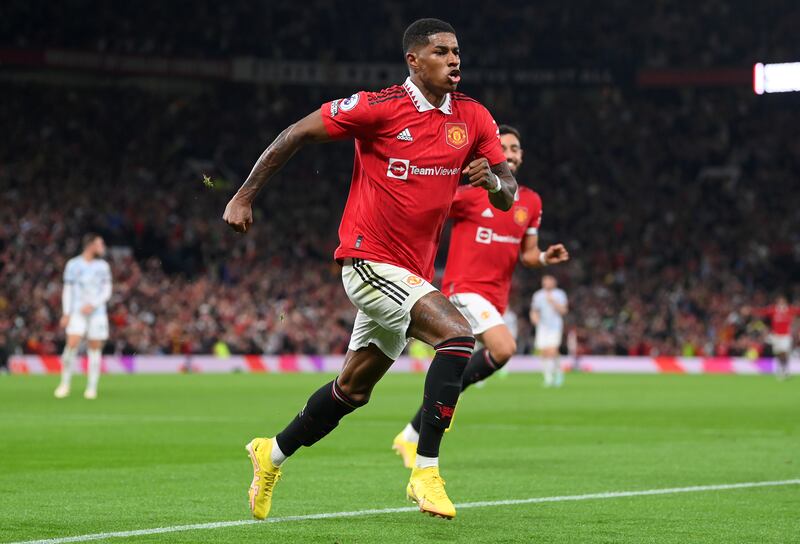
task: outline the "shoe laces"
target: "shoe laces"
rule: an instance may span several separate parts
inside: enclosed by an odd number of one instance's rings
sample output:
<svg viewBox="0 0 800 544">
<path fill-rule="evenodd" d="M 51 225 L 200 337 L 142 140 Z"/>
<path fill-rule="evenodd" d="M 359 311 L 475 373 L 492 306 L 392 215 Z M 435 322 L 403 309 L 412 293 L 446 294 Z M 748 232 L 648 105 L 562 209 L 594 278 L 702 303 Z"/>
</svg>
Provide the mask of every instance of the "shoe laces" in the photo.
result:
<svg viewBox="0 0 800 544">
<path fill-rule="evenodd" d="M 281 473 L 277 471 L 275 472 L 268 471 L 263 474 L 264 490 L 266 496 L 272 496 L 272 491 L 276 483 L 281 477 Z"/>
<path fill-rule="evenodd" d="M 432 473 L 424 478 L 428 498 L 434 501 L 449 500 L 444 488 L 446 481 L 437 473 Z"/>
</svg>

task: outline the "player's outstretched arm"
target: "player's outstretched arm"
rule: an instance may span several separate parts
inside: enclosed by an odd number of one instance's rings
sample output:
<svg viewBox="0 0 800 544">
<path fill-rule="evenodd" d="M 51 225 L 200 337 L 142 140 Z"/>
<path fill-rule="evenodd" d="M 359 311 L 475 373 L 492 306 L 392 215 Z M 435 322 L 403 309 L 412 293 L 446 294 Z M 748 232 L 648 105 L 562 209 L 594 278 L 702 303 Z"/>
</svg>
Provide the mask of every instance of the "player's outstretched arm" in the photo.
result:
<svg viewBox="0 0 800 544">
<path fill-rule="evenodd" d="M 253 222 L 252 203 L 260 190 L 273 175 L 278 172 L 291 157 L 303 146 L 309 143 L 327 142 L 331 140 L 324 126 L 321 112 L 317 110 L 286 128 L 275 139 L 263 152 L 254 166 L 248 177 L 227 205 L 222 219 L 238 232 L 246 232 Z"/>
<path fill-rule="evenodd" d="M 462 172 L 468 176 L 470 184 L 474 187 L 481 187 L 489 191 L 489 200 L 494 207 L 504 211 L 509 210 L 513 204 L 515 195 L 517 191 L 517 183 L 506 162 L 502 162 L 491 166 L 486 158 L 479 158 L 472 161 Z"/>
<path fill-rule="evenodd" d="M 560 263 L 569 260 L 569 253 L 562 243 L 549 246 L 545 251 L 541 251 L 538 246 L 538 235 L 531 234 L 524 237 L 522 250 L 520 254 L 520 260 L 523 266 L 531 268 L 539 268 Z"/>
</svg>

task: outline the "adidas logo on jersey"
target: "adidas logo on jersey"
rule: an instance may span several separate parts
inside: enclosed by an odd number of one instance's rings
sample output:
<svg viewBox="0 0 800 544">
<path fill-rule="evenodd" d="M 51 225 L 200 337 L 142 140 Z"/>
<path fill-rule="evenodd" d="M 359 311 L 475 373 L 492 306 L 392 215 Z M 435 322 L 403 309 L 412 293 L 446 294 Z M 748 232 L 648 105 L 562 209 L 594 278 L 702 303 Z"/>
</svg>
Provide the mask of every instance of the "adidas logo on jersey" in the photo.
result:
<svg viewBox="0 0 800 544">
<path fill-rule="evenodd" d="M 482 212 L 481 217 L 488 218 L 492 218 L 495 216 L 490 208 L 487 208 Z"/>
<path fill-rule="evenodd" d="M 405 128 L 398 134 L 396 138 L 399 140 L 406 141 L 410 142 L 414 140 L 408 128 Z"/>
</svg>

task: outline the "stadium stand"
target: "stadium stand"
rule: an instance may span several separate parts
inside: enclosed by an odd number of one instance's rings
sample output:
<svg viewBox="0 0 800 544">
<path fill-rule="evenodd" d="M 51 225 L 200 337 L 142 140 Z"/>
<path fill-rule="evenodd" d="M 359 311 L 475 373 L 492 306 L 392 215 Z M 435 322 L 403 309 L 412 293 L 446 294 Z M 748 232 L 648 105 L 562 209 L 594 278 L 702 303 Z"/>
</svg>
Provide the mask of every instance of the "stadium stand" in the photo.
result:
<svg viewBox="0 0 800 544">
<path fill-rule="evenodd" d="M 113 334 L 108 349 L 121 353 L 340 353 L 345 350 L 354 312 L 342 289 L 332 254 L 352 164 L 351 146 L 341 143 L 302 152 L 260 197 L 256 227 L 246 238 L 233 235 L 219 219 L 226 201 L 266 144 L 284 127 L 328 98 L 346 95 L 356 89 L 201 82 L 172 89 L 99 77 L 71 84 L 62 73 L 41 83 L 4 68 L 0 118 L 7 144 L 0 148 L 0 326 L 16 349 L 29 353 L 59 353 L 60 274 L 85 230 L 98 230 L 110 244 L 115 290 L 110 306 Z M 557 273 L 574 301 L 569 323 L 577 329 L 582 353 L 656 355 L 735 355 L 764 352 L 767 327 L 741 313 L 742 306 L 766 304 L 780 290 L 799 301 L 800 253 L 800 193 L 795 189 L 800 171 L 800 127 L 787 113 L 788 99 L 757 100 L 748 89 L 640 90 L 626 82 L 582 88 L 544 88 L 522 93 L 492 82 L 469 86 L 469 66 L 516 68 L 533 52 L 545 66 L 549 57 L 574 67 L 602 65 L 623 74 L 636 67 L 747 65 L 762 53 L 739 45 L 756 42 L 760 14 L 709 0 L 699 3 L 700 16 L 728 19 L 732 33 L 726 39 L 689 30 L 696 22 L 678 2 L 656 2 L 655 8 L 619 0 L 640 26 L 632 39 L 625 22 L 603 14 L 575 23 L 594 3 L 512 3 L 490 8 L 508 23 L 508 33 L 487 35 L 473 17 L 455 21 L 465 50 L 465 89 L 489 106 L 497 120 L 520 127 L 526 152 L 521 178 L 544 197 L 543 243 L 564 241 L 574 260 Z M 130 7 L 129 17 L 109 16 L 107 4 L 98 3 L 92 17 L 69 22 L 68 10 L 86 7 L 87 1 L 52 4 L 42 20 L 19 13 L 0 19 L 3 47 L 57 47 L 132 54 L 224 58 L 234 55 L 330 61 L 399 62 L 399 45 L 391 39 L 424 4 L 336 6 L 352 15 L 342 19 L 360 32 L 336 31 L 347 38 L 328 48 L 326 20 L 320 16 L 317 28 L 294 24 L 296 7 L 223 3 L 185 14 L 179 4 Z M 539 276 L 521 271 L 515 282 L 512 308 L 523 316 Z M 759 43 L 778 61 L 792 53 L 780 46 L 794 29 L 780 22 Z M 530 327 L 520 318 L 520 351 L 532 348 Z M 190 17 L 195 23 L 180 25 L 187 35 L 172 32 L 177 17 Z M 773 10 L 797 14 L 794 2 L 777 2 Z M 258 20 L 275 33 L 269 49 Z M 495 46 L 492 55 L 475 54 L 489 39 Z M 202 173 L 214 175 L 216 186 L 203 186 Z M 387 21 L 370 34 L 366 20 Z M 242 32 L 240 22 L 252 20 L 252 32 Z M 36 20 L 37 29 L 13 24 Z M 323 14 L 328 2 L 311 2 Z M 14 10 L 37 9 L 17 2 Z"/>
</svg>

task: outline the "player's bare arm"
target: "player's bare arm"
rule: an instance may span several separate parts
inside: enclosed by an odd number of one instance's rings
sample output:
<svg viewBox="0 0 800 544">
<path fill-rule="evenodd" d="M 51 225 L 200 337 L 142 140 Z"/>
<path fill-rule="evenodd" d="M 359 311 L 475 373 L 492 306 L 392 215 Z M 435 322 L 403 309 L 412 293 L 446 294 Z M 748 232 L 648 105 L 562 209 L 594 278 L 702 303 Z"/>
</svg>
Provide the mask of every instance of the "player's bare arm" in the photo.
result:
<svg viewBox="0 0 800 544">
<path fill-rule="evenodd" d="M 283 130 L 263 152 L 254 166 L 248 177 L 227 205 L 222 219 L 238 232 L 246 233 L 253 221 L 252 203 L 260 190 L 272 176 L 280 170 L 284 165 L 300 148 L 309 143 L 327 142 L 331 140 L 324 126 L 321 113 L 317 110 Z"/>
<path fill-rule="evenodd" d="M 563 244 L 557 244 L 549 246 L 543 253 L 539 248 L 538 243 L 538 235 L 526 235 L 523 241 L 523 248 L 520 254 L 520 260 L 523 266 L 531 268 L 540 268 L 568 261 L 570 257 L 569 253 Z M 541 256 L 544 252 L 544 257 Z"/>
<path fill-rule="evenodd" d="M 529 318 L 532 325 L 537 326 L 538 326 L 540 318 L 539 312 L 535 309 L 531 308 L 529 315 Z"/>
<path fill-rule="evenodd" d="M 489 200 L 494 207 L 504 211 L 509 210 L 513 204 L 515 195 L 517 191 L 517 183 L 506 162 L 499 163 L 491 166 L 486 158 L 479 158 L 474 160 L 461 171 L 469 178 L 469 183 L 474 187 L 481 187 L 489 192 Z"/>
</svg>

